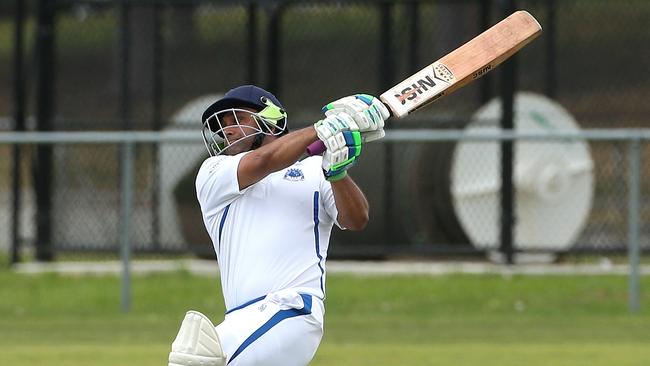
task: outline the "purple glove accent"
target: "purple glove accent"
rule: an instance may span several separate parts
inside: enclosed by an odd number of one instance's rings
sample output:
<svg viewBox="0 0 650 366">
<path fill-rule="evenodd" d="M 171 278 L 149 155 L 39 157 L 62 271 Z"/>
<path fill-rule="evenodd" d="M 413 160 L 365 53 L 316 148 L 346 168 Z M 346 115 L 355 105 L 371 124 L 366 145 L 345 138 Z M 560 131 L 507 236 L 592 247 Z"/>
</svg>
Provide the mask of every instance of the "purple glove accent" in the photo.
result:
<svg viewBox="0 0 650 366">
<path fill-rule="evenodd" d="M 316 155 L 320 155 L 324 152 L 325 152 L 326 148 L 324 144 L 321 140 L 317 140 L 308 146 L 306 150 L 307 154 L 311 156 Z"/>
</svg>

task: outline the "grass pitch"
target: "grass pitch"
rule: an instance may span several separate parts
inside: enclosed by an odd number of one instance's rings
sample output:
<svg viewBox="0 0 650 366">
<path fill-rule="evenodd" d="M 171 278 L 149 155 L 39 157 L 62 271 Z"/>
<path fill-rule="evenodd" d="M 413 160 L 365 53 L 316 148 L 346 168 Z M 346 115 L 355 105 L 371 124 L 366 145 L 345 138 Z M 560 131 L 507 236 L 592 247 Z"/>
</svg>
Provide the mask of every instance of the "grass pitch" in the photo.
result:
<svg viewBox="0 0 650 366">
<path fill-rule="evenodd" d="M 646 291 L 642 295 L 642 312 L 632 315 L 627 311 L 627 278 L 622 276 L 501 276 L 497 275 L 401 276 L 368 277 L 329 275 L 328 280 L 328 297 L 324 340 L 312 365 L 368 365 L 521 366 L 548 365 L 595 366 L 602 365 L 650 365 L 650 297 Z M 204 312 L 216 322 L 220 321 L 224 310 L 218 280 L 181 272 L 134 277 L 133 284 L 133 309 L 128 315 L 119 311 L 119 278 L 111 276 L 22 275 L 0 270 L 0 365 L 103 366 L 132 366 L 165 365 L 168 351 L 184 312 L 191 308 Z M 643 277 L 642 288 L 649 288 L 650 280 Z"/>
</svg>

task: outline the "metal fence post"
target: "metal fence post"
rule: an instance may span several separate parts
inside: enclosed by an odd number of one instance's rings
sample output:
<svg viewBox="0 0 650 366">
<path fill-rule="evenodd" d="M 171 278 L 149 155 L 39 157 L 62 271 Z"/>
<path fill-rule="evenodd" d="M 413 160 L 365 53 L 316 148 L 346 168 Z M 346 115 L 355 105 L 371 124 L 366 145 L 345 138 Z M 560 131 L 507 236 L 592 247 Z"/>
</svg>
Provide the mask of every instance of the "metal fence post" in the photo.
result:
<svg viewBox="0 0 650 366">
<path fill-rule="evenodd" d="M 38 131 L 53 131 L 53 124 L 56 95 L 55 80 L 55 36 L 57 1 L 53 0 L 39 0 L 37 8 L 36 55 L 36 122 Z M 53 147 L 48 145 L 37 145 L 32 167 L 37 210 L 36 217 L 36 258 L 40 261 L 51 261 L 54 257 L 54 250 L 52 240 L 52 232 L 53 166 Z"/>
<path fill-rule="evenodd" d="M 23 131 L 25 128 L 25 108 L 26 104 L 25 95 L 25 90 L 24 55 L 24 39 L 25 5 L 23 0 L 15 0 L 14 46 L 14 67 L 13 71 L 14 91 L 14 131 Z M 12 147 L 12 193 L 11 236 L 10 240 L 11 244 L 11 254 L 10 263 L 13 264 L 20 262 L 20 226 L 21 222 L 20 218 L 21 192 L 20 181 L 21 183 L 21 169 L 20 165 L 21 157 L 21 146 L 14 144 Z"/>
<path fill-rule="evenodd" d="M 267 60 L 268 64 L 267 71 L 267 83 L 269 91 L 273 93 L 280 99 L 282 99 L 282 55 L 282 19 L 284 11 L 284 7 L 283 3 L 273 3 L 268 10 L 269 19 L 267 27 L 268 36 L 267 34 Z"/>
<path fill-rule="evenodd" d="M 120 156 L 121 186 L 120 241 L 120 255 L 122 263 L 121 302 L 121 308 L 123 312 L 129 312 L 131 301 L 130 279 L 131 225 L 132 202 L 133 144 L 125 141 L 121 146 Z M 131 130 L 130 111 L 130 14 L 130 5 L 123 0 L 120 4 L 120 53 L 121 57 L 120 68 L 120 114 L 123 130 Z"/>
<path fill-rule="evenodd" d="M 163 24 L 161 4 L 154 4 L 154 41 L 152 46 L 153 58 L 152 93 L 152 129 L 159 132 L 163 126 L 162 106 L 163 92 L 163 49 L 164 43 L 162 31 Z M 160 185 L 161 171 L 158 160 L 159 148 L 159 143 L 152 144 L 151 164 L 152 168 L 151 197 L 151 239 L 152 245 L 155 250 L 160 250 L 161 246 L 160 239 L 160 213 L 161 189 Z"/>
<path fill-rule="evenodd" d="M 130 271 L 131 239 L 131 223 L 133 208 L 133 192 L 134 188 L 133 184 L 134 148 L 134 142 L 127 141 L 122 143 L 121 150 L 121 203 L 120 226 L 120 247 L 122 266 L 121 297 L 121 308 L 123 312 L 129 312 L 131 303 L 131 280 Z"/>
<path fill-rule="evenodd" d="M 392 16 L 394 3 L 382 1 L 378 4 L 379 24 L 379 43 L 378 47 L 379 67 L 378 72 L 379 90 L 386 90 L 393 85 L 394 74 L 395 70 L 393 56 L 393 20 Z M 394 206 L 392 200 L 394 183 L 392 175 L 393 173 L 393 145 L 389 143 L 385 146 L 384 169 L 384 195 L 385 199 L 383 207 L 385 224 L 385 233 L 387 240 L 395 240 L 395 235 L 393 225 L 393 219 Z M 385 129 L 389 131 L 392 127 L 391 120 L 386 121 Z"/>
<path fill-rule="evenodd" d="M 514 264 L 514 236 L 516 221 L 516 199 L 513 173 L 514 175 L 515 147 L 516 140 L 508 141 L 501 141 L 501 188 L 500 203 L 501 207 L 500 236 L 500 250 L 504 257 L 507 264 Z M 501 83 L 500 88 L 502 113 L 500 123 L 502 131 L 511 131 L 515 129 L 514 122 L 515 118 L 514 113 L 514 102 L 517 85 L 517 57 L 513 56 L 510 60 L 504 62 L 500 71 Z M 507 16 L 516 10 L 516 0 L 503 0 L 501 6 L 502 13 Z"/>
<path fill-rule="evenodd" d="M 641 142 L 639 138 L 634 138 L 629 143 L 629 169 L 628 196 L 629 200 L 628 205 L 628 255 L 630 271 L 629 276 L 629 308 L 631 312 L 638 312 L 640 307 L 640 295 L 639 266 L 640 250 L 639 235 L 640 203 L 641 155 Z"/>
<path fill-rule="evenodd" d="M 119 78 L 119 88 L 120 92 L 119 101 L 119 111 L 122 122 L 122 129 L 127 130 L 131 129 L 131 124 L 130 117 L 131 112 L 130 75 L 131 71 L 130 66 L 130 34 L 131 30 L 130 11 L 130 5 L 124 0 L 120 4 L 120 20 L 119 47 L 120 51 Z"/>
<path fill-rule="evenodd" d="M 545 82 L 546 80 L 545 91 L 546 95 L 553 99 L 556 95 L 557 87 L 557 41 L 557 8 L 555 0 L 547 0 L 547 20 L 544 31 L 546 39 L 546 43 Z"/>
<path fill-rule="evenodd" d="M 408 52 L 408 73 L 413 72 L 418 69 L 420 54 L 419 49 L 420 37 L 419 24 L 420 26 L 419 2 L 406 3 L 406 17 L 408 24 L 408 45 L 409 43 Z"/>
<path fill-rule="evenodd" d="M 247 79 L 249 84 L 256 84 L 258 80 L 257 76 L 258 58 L 257 40 L 258 34 L 257 3 L 251 2 L 247 7 L 248 20 L 247 27 Z"/>
</svg>

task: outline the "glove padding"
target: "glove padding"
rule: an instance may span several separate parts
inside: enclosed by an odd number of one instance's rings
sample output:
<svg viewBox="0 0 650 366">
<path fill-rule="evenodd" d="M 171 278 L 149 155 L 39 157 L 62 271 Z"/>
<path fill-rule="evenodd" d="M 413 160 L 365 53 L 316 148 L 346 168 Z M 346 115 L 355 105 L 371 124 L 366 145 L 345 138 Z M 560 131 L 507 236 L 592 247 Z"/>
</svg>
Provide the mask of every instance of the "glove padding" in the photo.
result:
<svg viewBox="0 0 650 366">
<path fill-rule="evenodd" d="M 347 169 L 353 166 L 361 152 L 361 136 L 356 123 L 347 113 L 340 113 L 328 117 L 315 123 L 314 127 L 317 133 L 318 138 L 324 143 L 326 150 L 323 155 L 322 169 L 327 180 L 334 181 L 344 178 L 347 174 Z"/>
<path fill-rule="evenodd" d="M 390 117 L 390 113 L 386 107 L 379 99 L 367 94 L 357 94 L 342 98 L 328 104 L 322 109 L 326 116 L 346 115 L 352 118 L 360 131 L 365 142 L 373 141 L 384 137 L 385 133 L 383 129 L 385 124 L 385 120 Z"/>
<path fill-rule="evenodd" d="M 317 122 L 314 125 L 318 137 L 323 143 L 326 149 L 323 155 L 323 161 L 322 166 L 326 180 L 333 181 L 339 180 L 345 177 L 349 168 L 354 164 L 361 151 L 361 137 L 356 123 L 347 113 L 338 113 Z"/>
<path fill-rule="evenodd" d="M 361 135 L 359 131 L 342 131 L 333 136 L 335 144 L 328 148 L 323 155 L 323 160 L 322 165 L 324 174 L 326 179 L 331 182 L 337 181 L 343 179 L 347 174 L 347 170 L 353 166 L 356 162 L 361 153 L 362 143 Z"/>
<path fill-rule="evenodd" d="M 334 151 L 339 145 L 334 137 L 341 132 L 346 131 L 358 131 L 359 129 L 355 121 L 347 113 L 339 113 L 339 114 L 326 117 L 326 118 L 315 123 L 314 126 L 318 137 L 324 144 L 327 150 Z"/>
</svg>

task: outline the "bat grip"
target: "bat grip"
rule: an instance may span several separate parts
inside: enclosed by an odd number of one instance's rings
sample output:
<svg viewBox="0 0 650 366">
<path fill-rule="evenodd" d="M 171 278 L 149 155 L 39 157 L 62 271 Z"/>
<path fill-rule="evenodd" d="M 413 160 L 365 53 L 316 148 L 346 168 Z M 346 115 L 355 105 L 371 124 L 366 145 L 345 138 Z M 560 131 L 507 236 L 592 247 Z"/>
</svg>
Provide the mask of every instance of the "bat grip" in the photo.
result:
<svg viewBox="0 0 650 366">
<path fill-rule="evenodd" d="M 324 144 L 321 140 L 317 140 L 308 146 L 306 150 L 307 154 L 311 156 L 315 155 L 319 155 L 323 153 L 326 149 L 325 145 Z"/>
</svg>

